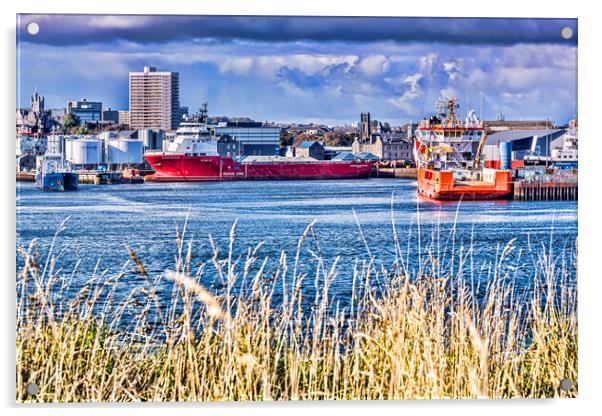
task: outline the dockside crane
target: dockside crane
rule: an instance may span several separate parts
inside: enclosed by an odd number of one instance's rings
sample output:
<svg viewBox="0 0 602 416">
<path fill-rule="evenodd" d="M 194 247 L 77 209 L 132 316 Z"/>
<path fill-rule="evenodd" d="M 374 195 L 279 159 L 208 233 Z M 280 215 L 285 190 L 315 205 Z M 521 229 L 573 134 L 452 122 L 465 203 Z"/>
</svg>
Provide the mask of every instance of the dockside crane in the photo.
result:
<svg viewBox="0 0 602 416">
<path fill-rule="evenodd" d="M 481 155 L 483 151 L 486 140 L 486 132 L 487 131 L 483 130 L 482 136 L 478 146 L 477 152 L 475 154 L 473 162 L 473 169 L 479 169 L 480 164 L 481 160 Z"/>
</svg>

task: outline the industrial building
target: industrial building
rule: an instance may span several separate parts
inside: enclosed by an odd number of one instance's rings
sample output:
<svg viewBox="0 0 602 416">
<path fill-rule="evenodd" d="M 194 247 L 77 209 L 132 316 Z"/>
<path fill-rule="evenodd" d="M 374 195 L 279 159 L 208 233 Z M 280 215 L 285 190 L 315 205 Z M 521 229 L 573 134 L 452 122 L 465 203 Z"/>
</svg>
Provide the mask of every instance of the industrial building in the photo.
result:
<svg viewBox="0 0 602 416">
<path fill-rule="evenodd" d="M 78 117 L 80 121 L 80 124 L 91 123 L 99 123 L 102 119 L 102 102 L 87 101 L 87 99 L 80 100 L 72 101 L 67 102 L 66 114 L 72 114 Z"/>
<path fill-rule="evenodd" d="M 92 169 L 103 163 L 103 141 L 93 137 L 76 137 L 78 136 L 68 138 L 65 143 L 65 154 L 67 162 L 76 168 L 81 168 Z"/>
<path fill-rule="evenodd" d="M 139 130 L 137 133 L 137 138 L 142 142 L 144 147 L 144 151 L 161 150 L 163 146 L 164 133 L 162 129 L 146 129 L 144 130 Z"/>
<path fill-rule="evenodd" d="M 76 169 L 96 169 L 100 166 L 106 166 L 110 168 L 117 168 L 124 165 L 136 165 L 144 162 L 143 158 L 145 141 L 138 138 L 138 131 L 122 131 L 118 132 L 106 131 L 98 135 L 90 136 L 70 136 L 56 135 L 48 136 L 47 152 L 55 154 L 63 155 L 66 161 Z"/>
<path fill-rule="evenodd" d="M 214 130 L 217 137 L 222 136 L 229 136 L 238 142 L 238 154 L 243 155 L 279 155 L 280 133 L 282 128 L 278 127 L 267 127 L 259 122 L 221 122 L 209 127 Z"/>
<path fill-rule="evenodd" d="M 550 120 L 507 120 L 502 116 L 497 120 L 483 121 L 483 126 L 488 133 L 513 130 L 551 130 L 555 128 L 554 123 Z"/>
<path fill-rule="evenodd" d="M 329 160 L 333 159 L 333 158 L 339 154 L 348 152 L 349 153 L 353 152 L 352 151 L 352 147 L 350 146 L 324 146 L 324 159 Z"/>
<path fill-rule="evenodd" d="M 179 81 L 179 72 L 158 72 L 155 67 L 144 67 L 143 72 L 129 72 L 129 126 L 134 129 L 155 129 L 172 130 L 177 128 L 180 122 Z"/>
<path fill-rule="evenodd" d="M 497 132 L 487 136 L 484 151 L 484 156 L 485 160 L 499 160 L 500 156 L 499 148 L 500 143 L 504 142 L 508 142 L 512 143 L 512 160 L 523 160 L 525 156 L 530 155 L 550 156 L 550 149 L 558 145 L 557 140 L 562 140 L 562 136 L 567 132 L 563 129 L 548 129 L 544 130 L 510 130 Z"/>
<path fill-rule="evenodd" d="M 139 164 L 143 163 L 143 141 L 136 139 L 119 138 L 105 142 L 106 150 L 105 152 L 106 156 L 106 163 L 110 165 L 124 165 Z"/>
</svg>

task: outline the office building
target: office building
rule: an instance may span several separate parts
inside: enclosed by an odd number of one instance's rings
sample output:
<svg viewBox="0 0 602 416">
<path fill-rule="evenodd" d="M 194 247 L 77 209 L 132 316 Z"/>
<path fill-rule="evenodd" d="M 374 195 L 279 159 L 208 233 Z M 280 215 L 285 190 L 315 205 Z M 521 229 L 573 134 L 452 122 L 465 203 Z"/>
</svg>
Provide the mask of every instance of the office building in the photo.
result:
<svg viewBox="0 0 602 416">
<path fill-rule="evenodd" d="M 129 72 L 129 128 L 140 130 L 145 129 L 155 129 L 172 130 L 178 127 L 180 120 L 179 83 L 179 74 L 175 72 L 158 72 L 155 67 L 144 67 L 143 72 Z"/>
<path fill-rule="evenodd" d="M 86 98 L 78 101 L 69 101 L 67 104 L 67 108 L 66 113 L 76 115 L 79 119 L 81 124 L 90 123 L 99 123 L 102 119 L 102 103 L 100 102 L 87 101 Z"/>
<path fill-rule="evenodd" d="M 114 124 L 118 124 L 119 122 L 119 111 L 117 110 L 112 110 L 111 108 L 107 108 L 109 109 L 103 111 L 102 114 L 102 121 L 108 123 Z"/>
<path fill-rule="evenodd" d="M 125 110 L 118 110 L 118 124 L 125 126 L 129 126 L 130 122 L 129 111 Z"/>
<path fill-rule="evenodd" d="M 236 140 L 239 144 L 237 148 L 241 155 L 279 155 L 280 133 L 281 127 L 267 127 L 259 122 L 221 122 L 214 126 L 216 136 L 223 136 L 227 135 Z"/>
</svg>

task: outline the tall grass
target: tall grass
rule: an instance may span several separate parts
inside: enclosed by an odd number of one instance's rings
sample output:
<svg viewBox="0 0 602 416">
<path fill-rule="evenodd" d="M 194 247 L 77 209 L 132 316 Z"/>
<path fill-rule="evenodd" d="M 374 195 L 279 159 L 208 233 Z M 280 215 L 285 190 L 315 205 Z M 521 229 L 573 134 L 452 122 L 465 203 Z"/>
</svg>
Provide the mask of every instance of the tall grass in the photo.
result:
<svg viewBox="0 0 602 416">
<path fill-rule="evenodd" d="M 147 283 L 133 288 L 126 297 L 114 296 L 125 272 L 110 276 L 96 273 L 74 296 L 65 290 L 69 276 L 58 270 L 52 250 L 43 263 L 35 241 L 19 250 L 23 265 L 17 276 L 16 401 L 54 402 L 232 400 L 332 400 L 365 399 L 574 397 L 577 393 L 577 320 L 575 287 L 565 284 L 576 264 L 543 248 L 534 261 L 533 289 L 518 291 L 506 262 L 515 245 L 511 242 L 501 250 L 486 273 L 487 285 L 479 285 L 463 272 L 471 258 L 470 248 L 455 247 L 453 257 L 444 261 L 426 246 L 421 248 L 423 258 L 417 271 L 407 268 L 397 234 L 395 238 L 397 261 L 388 269 L 377 267 L 372 253 L 355 267 L 351 296 L 344 305 L 329 290 L 337 274 L 337 258 L 329 264 L 314 249 L 311 274 L 303 265 L 301 253 L 308 239 L 314 239 L 313 222 L 300 237 L 293 259 L 282 253 L 274 271 L 266 271 L 266 258 L 259 258 L 260 245 L 235 257 L 235 224 L 230 234 L 228 249 L 223 256 L 212 239 L 215 255 L 209 260 L 224 288 L 216 294 L 199 283 L 207 268 L 193 266 L 192 241 L 186 239 L 186 227 L 178 231 L 174 269 L 158 276 L 146 276 L 142 260 L 127 246 L 128 251 Z M 160 302 L 157 288 L 169 282 L 172 286 L 171 302 Z M 571 379 L 576 385 L 570 392 L 560 392 L 558 385 L 563 378 Z M 38 396 L 28 396 L 25 386 L 33 381 L 40 387 Z"/>
</svg>

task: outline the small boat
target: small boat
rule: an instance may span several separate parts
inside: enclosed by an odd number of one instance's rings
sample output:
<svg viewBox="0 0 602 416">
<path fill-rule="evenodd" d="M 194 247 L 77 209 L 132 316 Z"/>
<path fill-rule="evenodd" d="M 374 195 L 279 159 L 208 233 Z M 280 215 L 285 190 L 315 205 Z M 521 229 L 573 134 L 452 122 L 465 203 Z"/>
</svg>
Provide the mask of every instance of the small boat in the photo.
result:
<svg viewBox="0 0 602 416">
<path fill-rule="evenodd" d="M 131 168 L 127 166 L 123 168 L 122 173 L 122 183 L 142 183 L 144 182 L 144 178 L 140 175 L 140 173 L 139 169 L 137 169 Z"/>
<path fill-rule="evenodd" d="M 68 167 L 63 156 L 58 154 L 47 153 L 38 159 L 38 170 L 36 175 L 35 184 L 36 188 L 46 191 L 70 191 L 77 190 L 79 185 L 79 175 L 75 172 L 71 171 Z"/>
</svg>

